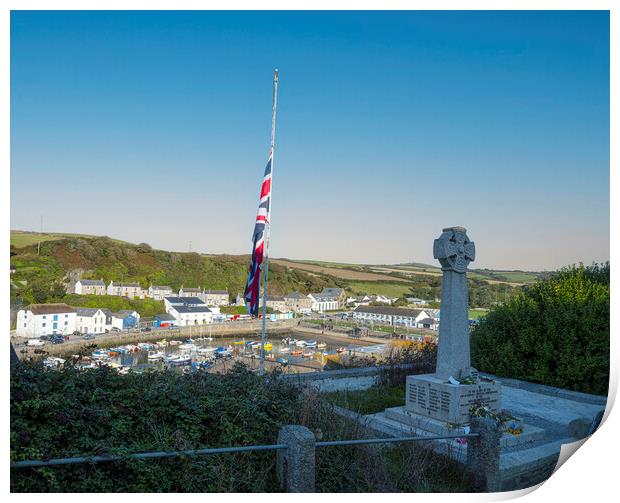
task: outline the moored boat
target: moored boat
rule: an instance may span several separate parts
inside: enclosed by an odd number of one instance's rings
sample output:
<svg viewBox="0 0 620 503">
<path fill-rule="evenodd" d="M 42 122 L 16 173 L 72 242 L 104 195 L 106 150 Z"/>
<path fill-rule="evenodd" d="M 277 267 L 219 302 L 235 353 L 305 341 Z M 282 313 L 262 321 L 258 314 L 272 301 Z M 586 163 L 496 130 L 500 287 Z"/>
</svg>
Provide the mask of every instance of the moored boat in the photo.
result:
<svg viewBox="0 0 620 503">
<path fill-rule="evenodd" d="M 153 361 L 160 361 L 164 359 L 165 355 L 162 351 L 149 351 L 147 358 L 148 360 Z"/>
</svg>

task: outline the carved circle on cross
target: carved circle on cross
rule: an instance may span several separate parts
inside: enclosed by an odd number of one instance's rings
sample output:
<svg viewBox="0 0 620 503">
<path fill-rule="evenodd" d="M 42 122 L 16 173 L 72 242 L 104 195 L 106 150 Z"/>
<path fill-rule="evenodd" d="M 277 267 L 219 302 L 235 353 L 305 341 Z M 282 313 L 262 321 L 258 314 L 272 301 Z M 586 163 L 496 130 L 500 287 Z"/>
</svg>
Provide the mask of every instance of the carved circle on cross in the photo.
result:
<svg viewBox="0 0 620 503">
<path fill-rule="evenodd" d="M 475 247 L 474 242 L 470 241 L 466 234 L 466 229 L 459 227 L 445 229 L 440 237 L 434 241 L 433 252 L 434 258 L 440 261 L 443 270 L 452 270 L 456 272 L 463 273 L 467 271 L 468 264 L 475 259 Z"/>
</svg>

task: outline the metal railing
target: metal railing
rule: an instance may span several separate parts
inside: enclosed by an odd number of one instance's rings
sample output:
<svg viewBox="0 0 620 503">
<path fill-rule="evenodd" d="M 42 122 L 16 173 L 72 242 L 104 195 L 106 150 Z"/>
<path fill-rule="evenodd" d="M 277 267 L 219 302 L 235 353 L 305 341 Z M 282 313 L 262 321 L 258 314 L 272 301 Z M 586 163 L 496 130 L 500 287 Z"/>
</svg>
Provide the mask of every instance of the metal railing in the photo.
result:
<svg viewBox="0 0 620 503">
<path fill-rule="evenodd" d="M 273 444 L 269 445 L 259 445 L 213 448 L 178 451 L 158 451 L 138 453 L 124 455 L 96 456 L 87 456 L 41 460 L 27 460 L 10 463 L 10 469 L 29 468 L 81 464 L 91 464 L 104 462 L 125 461 L 132 459 L 154 459 L 178 457 L 185 456 L 189 457 L 227 453 L 278 450 L 289 448 L 288 444 Z M 423 436 L 379 438 L 325 441 L 316 442 L 315 447 L 323 447 L 388 443 L 441 440 L 456 439 L 479 436 L 478 432 L 465 434 L 444 436 Z"/>
</svg>

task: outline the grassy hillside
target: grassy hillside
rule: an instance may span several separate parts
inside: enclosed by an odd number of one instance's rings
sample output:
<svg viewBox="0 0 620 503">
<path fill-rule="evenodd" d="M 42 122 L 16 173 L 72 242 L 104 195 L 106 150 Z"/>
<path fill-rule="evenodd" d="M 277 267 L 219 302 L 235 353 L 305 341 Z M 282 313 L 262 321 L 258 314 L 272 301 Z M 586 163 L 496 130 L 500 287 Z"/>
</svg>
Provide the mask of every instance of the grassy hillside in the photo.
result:
<svg viewBox="0 0 620 503">
<path fill-rule="evenodd" d="M 175 289 L 198 286 L 210 289 L 227 289 L 233 297 L 244 290 L 249 264 L 249 256 L 211 256 L 194 253 L 182 253 L 154 250 L 147 244 L 136 245 L 103 237 L 72 237 L 43 241 L 38 256 L 36 244 L 20 247 L 11 247 L 11 265 L 17 269 L 12 276 L 12 297 L 23 301 L 20 303 L 45 302 L 62 298 L 62 284 L 79 278 L 102 279 L 107 283 L 111 281 L 139 282 L 145 289 L 149 284 L 170 285 Z M 279 295 L 295 290 L 306 292 L 317 291 L 327 286 L 345 286 L 339 279 L 321 274 L 313 274 L 272 263 L 270 267 L 270 294 Z"/>
<path fill-rule="evenodd" d="M 250 260 L 249 256 L 211 255 L 154 250 L 146 243 L 134 244 L 104 237 L 52 234 L 42 235 L 40 255 L 37 254 L 38 234 L 12 231 L 11 264 L 17 271 L 11 275 L 11 306 L 62 300 L 66 286 L 72 286 L 78 278 L 112 281 L 137 282 L 146 288 L 151 284 L 169 285 L 176 290 L 182 286 L 215 289 L 226 289 L 233 297 L 243 292 Z M 349 295 L 380 294 L 396 297 L 409 295 L 432 300 L 440 296 L 441 278 L 440 269 L 416 270 L 401 266 L 376 266 L 276 259 L 270 262 L 270 294 L 281 295 L 296 290 L 305 293 L 316 292 L 325 287 L 343 287 Z M 490 284 L 497 280 L 485 280 L 478 275 L 470 277 L 470 302 L 472 306 L 487 307 L 511 294 L 516 288 L 507 283 Z M 141 314 L 149 312 L 157 306 L 134 306 Z"/>
</svg>

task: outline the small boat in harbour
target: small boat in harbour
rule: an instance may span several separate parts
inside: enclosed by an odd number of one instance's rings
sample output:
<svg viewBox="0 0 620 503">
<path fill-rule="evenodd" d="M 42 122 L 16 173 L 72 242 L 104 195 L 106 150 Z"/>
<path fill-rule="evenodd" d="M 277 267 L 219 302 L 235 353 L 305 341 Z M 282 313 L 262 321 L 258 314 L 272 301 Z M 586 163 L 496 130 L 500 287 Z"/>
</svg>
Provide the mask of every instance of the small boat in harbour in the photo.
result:
<svg viewBox="0 0 620 503">
<path fill-rule="evenodd" d="M 282 343 L 284 344 L 291 345 L 296 344 L 298 341 L 299 340 L 289 337 L 282 339 Z"/>
<path fill-rule="evenodd" d="M 292 350 L 288 347 L 284 347 L 280 349 L 280 353 L 290 353 L 291 351 Z"/>
<path fill-rule="evenodd" d="M 307 353 L 303 353 L 302 356 L 304 358 L 310 358 L 314 357 L 314 352 L 309 352 Z"/>
<path fill-rule="evenodd" d="M 168 343 L 171 345 L 179 345 L 183 343 L 181 341 L 173 340 L 172 340 Z"/>
<path fill-rule="evenodd" d="M 327 344 L 322 342 L 317 344 L 317 348 L 323 349 L 327 347 Z"/>
<path fill-rule="evenodd" d="M 150 361 L 160 361 L 164 359 L 165 355 L 162 351 L 149 351 L 147 358 Z"/>
<path fill-rule="evenodd" d="M 300 350 L 295 350 L 297 351 L 293 351 L 289 354 L 291 354 L 291 356 L 300 356 L 302 355 L 302 351 Z"/>
<path fill-rule="evenodd" d="M 296 346 L 299 347 L 303 347 L 307 345 L 307 342 L 304 340 L 297 340 L 295 343 Z"/>
<path fill-rule="evenodd" d="M 338 353 L 342 353 L 346 351 L 347 350 L 343 347 L 340 347 L 336 349 L 337 354 Z"/>
<path fill-rule="evenodd" d="M 316 347 L 318 343 L 317 342 L 316 340 L 310 340 L 306 342 L 306 347 Z"/>
<path fill-rule="evenodd" d="M 48 357 L 43 361 L 43 365 L 47 368 L 51 368 L 52 369 L 61 367 L 65 363 L 65 359 L 57 357 Z"/>
</svg>

